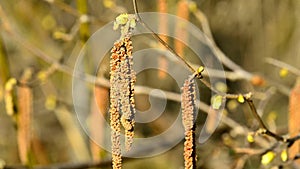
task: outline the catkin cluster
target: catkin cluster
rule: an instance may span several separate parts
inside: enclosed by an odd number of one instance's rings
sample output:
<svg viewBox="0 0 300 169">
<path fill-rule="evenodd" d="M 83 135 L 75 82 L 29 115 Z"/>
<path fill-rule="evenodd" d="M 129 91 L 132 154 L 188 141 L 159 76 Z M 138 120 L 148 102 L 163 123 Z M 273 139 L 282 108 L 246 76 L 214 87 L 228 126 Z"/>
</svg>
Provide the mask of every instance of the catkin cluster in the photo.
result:
<svg viewBox="0 0 300 169">
<path fill-rule="evenodd" d="M 190 78 L 185 81 L 183 88 L 182 86 L 182 121 L 185 131 L 184 153 L 184 157 L 185 169 L 191 169 L 196 167 L 196 160 L 195 141 L 195 133 L 194 135 L 195 129 L 194 120 L 196 109 L 195 103 L 196 99 L 195 94 L 195 83 L 194 78 Z"/>
<path fill-rule="evenodd" d="M 133 141 L 134 131 L 134 116 L 135 112 L 134 91 L 134 85 L 136 78 L 133 69 L 132 42 L 129 36 L 128 36 L 121 39 L 115 43 L 113 49 L 111 50 L 110 69 L 110 82 L 111 86 L 110 97 L 110 122 L 112 132 L 111 135 L 112 144 L 113 168 L 121 168 L 121 149 L 120 144 L 121 128 L 121 124 L 125 131 L 125 146 L 127 151 L 130 149 Z"/>
</svg>

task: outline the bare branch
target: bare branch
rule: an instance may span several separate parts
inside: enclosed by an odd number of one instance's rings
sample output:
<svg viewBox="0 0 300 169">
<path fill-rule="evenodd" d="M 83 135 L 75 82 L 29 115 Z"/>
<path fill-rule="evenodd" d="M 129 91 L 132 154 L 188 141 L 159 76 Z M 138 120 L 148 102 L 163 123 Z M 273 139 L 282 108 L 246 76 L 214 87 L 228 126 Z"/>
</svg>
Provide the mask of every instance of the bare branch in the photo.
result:
<svg viewBox="0 0 300 169">
<path fill-rule="evenodd" d="M 259 123 L 259 124 L 262 129 L 261 134 L 265 134 L 270 136 L 274 138 L 279 141 L 286 142 L 286 139 L 281 136 L 278 135 L 270 131 L 266 126 L 259 115 L 258 116 L 257 110 L 254 104 L 252 99 L 248 98 L 246 98 L 246 100 L 250 108 L 252 113 L 255 118 Z"/>
<path fill-rule="evenodd" d="M 288 70 L 292 73 L 298 76 L 300 76 L 300 69 L 298 69 L 295 67 L 291 66 L 291 65 L 275 59 L 273 58 L 266 58 L 266 62 L 270 64 L 278 67 L 287 69 Z"/>
</svg>

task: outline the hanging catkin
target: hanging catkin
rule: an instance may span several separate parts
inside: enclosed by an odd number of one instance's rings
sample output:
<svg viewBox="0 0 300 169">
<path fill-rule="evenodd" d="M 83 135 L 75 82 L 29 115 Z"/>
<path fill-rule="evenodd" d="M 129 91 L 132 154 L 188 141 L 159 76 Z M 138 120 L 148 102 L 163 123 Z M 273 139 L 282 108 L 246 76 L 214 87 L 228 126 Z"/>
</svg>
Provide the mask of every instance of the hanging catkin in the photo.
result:
<svg viewBox="0 0 300 169">
<path fill-rule="evenodd" d="M 119 40 L 114 43 L 114 46 L 111 51 L 110 66 L 110 112 L 111 137 L 112 147 L 112 164 L 114 169 L 118 169 L 121 168 L 122 161 L 121 154 L 121 144 L 120 140 L 121 134 L 121 124 L 125 131 L 125 147 L 127 151 L 129 151 L 133 142 L 134 132 L 134 118 L 135 112 L 134 89 L 134 85 L 136 78 L 135 72 L 133 70 L 132 42 L 131 37 L 132 31 L 135 26 L 135 20 L 134 15 L 122 14 L 117 17 L 114 26 L 115 31 L 121 25 L 121 36 Z"/>
<path fill-rule="evenodd" d="M 194 135 L 195 129 L 194 121 L 196 109 L 195 100 L 196 102 L 195 91 L 195 82 L 193 77 L 191 77 L 184 82 L 184 86 L 182 88 L 182 121 L 185 131 L 184 153 L 184 157 L 185 169 L 191 169 L 196 168 L 196 163 L 195 134 Z"/>
<path fill-rule="evenodd" d="M 135 110 L 134 95 L 134 91 L 135 73 L 133 70 L 132 43 L 131 39 L 127 37 L 125 38 L 124 39 L 124 46 L 120 49 L 122 54 L 121 55 L 125 58 L 120 63 L 121 72 L 120 77 L 121 82 L 120 85 L 121 95 L 120 93 L 121 104 L 121 108 L 122 114 L 121 119 L 121 123 L 125 130 L 125 145 L 126 151 L 129 151 L 133 142 L 134 130 L 134 125 L 135 121 L 134 120 Z"/>
<path fill-rule="evenodd" d="M 112 152 L 112 160 L 113 168 L 116 169 L 121 168 L 121 161 L 122 163 L 121 154 L 121 145 L 120 140 L 121 130 L 121 126 L 119 118 L 120 106 L 120 102 L 118 98 L 120 92 L 118 89 L 119 80 L 120 64 L 120 54 L 119 49 L 122 45 L 121 42 L 116 42 L 111 52 L 112 52 L 110 63 L 110 82 L 111 86 L 110 95 L 110 120 L 111 132 Z"/>
</svg>

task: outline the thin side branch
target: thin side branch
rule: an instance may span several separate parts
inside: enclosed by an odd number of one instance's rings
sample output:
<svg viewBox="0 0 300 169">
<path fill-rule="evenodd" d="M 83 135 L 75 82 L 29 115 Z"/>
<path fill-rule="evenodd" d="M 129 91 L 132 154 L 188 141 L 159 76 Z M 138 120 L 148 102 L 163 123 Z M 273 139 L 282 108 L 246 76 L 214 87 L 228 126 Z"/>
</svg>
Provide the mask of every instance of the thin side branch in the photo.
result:
<svg viewBox="0 0 300 169">
<path fill-rule="evenodd" d="M 289 70 L 290 72 L 298 76 L 300 76 L 300 69 L 298 69 L 295 67 L 291 66 L 291 65 L 275 59 L 273 58 L 266 58 L 266 62 L 272 65 L 282 68 Z"/>
<path fill-rule="evenodd" d="M 268 135 L 274 138 L 279 141 L 286 142 L 286 139 L 281 136 L 278 135 L 270 131 L 266 126 L 259 115 L 258 114 L 257 110 L 254 104 L 252 99 L 246 98 L 246 100 L 249 106 L 254 117 L 258 122 L 262 130 L 261 133 L 264 134 Z"/>
</svg>

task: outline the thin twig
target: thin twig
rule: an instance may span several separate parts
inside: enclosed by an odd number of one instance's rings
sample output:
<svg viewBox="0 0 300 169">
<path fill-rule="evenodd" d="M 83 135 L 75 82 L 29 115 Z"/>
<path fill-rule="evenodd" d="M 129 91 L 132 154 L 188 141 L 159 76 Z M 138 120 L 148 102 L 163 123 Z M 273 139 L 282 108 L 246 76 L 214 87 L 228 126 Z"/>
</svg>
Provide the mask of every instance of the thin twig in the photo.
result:
<svg viewBox="0 0 300 169">
<path fill-rule="evenodd" d="M 248 148 L 234 147 L 232 147 L 235 152 L 235 153 L 239 153 L 244 154 L 253 155 L 262 154 L 265 150 L 258 149 Z"/>
<path fill-rule="evenodd" d="M 94 23 L 99 24 L 101 23 L 96 17 L 88 15 L 84 15 L 80 14 L 80 12 L 74 8 L 67 4 L 62 1 L 58 0 L 43 0 L 45 1 L 52 5 L 56 5 L 55 6 L 69 14 L 79 18 L 83 16 L 88 18 L 88 20 Z"/>
<path fill-rule="evenodd" d="M 293 159 L 293 160 L 297 160 L 300 159 L 300 154 L 297 154 Z"/>
<path fill-rule="evenodd" d="M 208 21 L 205 15 L 201 10 L 197 9 L 198 10 L 192 11 L 192 12 L 201 23 L 203 28 L 204 34 L 205 39 L 206 37 L 207 42 L 210 42 L 211 44 L 211 48 L 212 46 L 215 53 L 224 65 L 235 72 L 243 75 L 246 79 L 251 80 L 253 76 L 254 75 L 245 70 L 241 67 L 228 58 L 219 48 L 216 44 L 213 38 L 209 25 Z"/>
<path fill-rule="evenodd" d="M 187 66 L 192 73 L 193 73 L 197 72 L 190 64 L 171 47 L 170 47 L 168 43 L 166 42 L 157 34 L 150 28 L 148 24 L 143 21 L 139 14 L 138 9 L 137 2 L 136 0 L 132 0 L 133 2 L 134 9 L 135 13 L 136 16 L 138 21 L 147 29 L 151 32 L 153 37 L 156 39 L 164 46 L 173 54 Z M 202 78 L 201 73 L 198 77 L 202 83 L 212 91 L 216 93 L 225 97 L 227 97 L 227 94 L 225 94 L 217 90 L 207 81 Z M 216 52 L 222 53 L 221 50 L 217 49 Z M 235 67 L 239 67 L 237 64 Z M 225 56 L 224 53 L 223 55 Z M 200 73 L 199 71 L 198 73 Z"/>
<path fill-rule="evenodd" d="M 275 59 L 273 58 L 266 58 L 266 62 L 272 65 L 282 68 L 286 69 L 292 73 L 298 76 L 300 76 L 300 69 L 298 69 L 295 67 L 291 66 L 291 65 Z"/>
<path fill-rule="evenodd" d="M 251 81 L 254 76 L 255 78 L 255 74 L 252 73 L 247 71 L 240 66 L 235 63 L 227 56 L 222 52 L 216 44 L 213 38 L 207 17 L 205 15 L 201 10 L 197 9 L 195 10 L 191 10 L 191 11 L 201 23 L 204 33 L 204 37 L 206 41 L 207 41 L 214 52 L 224 65 L 230 69 L 235 73 L 237 77 L 242 77 L 237 79 L 244 79 L 250 81 Z M 281 84 L 276 83 L 278 82 L 274 82 L 270 79 L 265 78 L 267 77 L 262 77 L 263 80 L 267 81 L 270 85 L 274 85 L 280 92 L 286 95 L 289 95 L 289 88 Z M 195 2 L 191 2 L 189 3 L 193 3 Z"/>
<path fill-rule="evenodd" d="M 155 39 L 156 39 L 162 44 L 172 53 L 187 66 L 192 73 L 196 72 L 196 70 L 181 56 L 171 47 L 170 47 L 168 43 L 167 43 L 149 27 L 149 25 L 144 22 L 140 16 L 138 10 L 138 8 L 136 0 L 133 0 L 133 2 L 135 14 L 138 20 L 144 27 L 150 31 Z"/>
<path fill-rule="evenodd" d="M 259 115 L 258 116 L 257 110 L 254 104 L 252 99 L 248 98 L 246 98 L 246 100 L 250 108 L 252 113 L 255 118 L 259 123 L 260 127 L 263 129 L 261 133 L 264 134 L 268 135 L 274 138 L 279 141 L 286 142 L 286 139 L 281 136 L 278 135 L 270 131 L 266 126 Z"/>
<path fill-rule="evenodd" d="M 296 136 L 291 138 L 287 139 L 288 145 L 288 147 L 290 147 L 298 140 L 300 140 L 300 134 Z"/>
<path fill-rule="evenodd" d="M 275 93 L 276 92 L 276 88 L 272 87 L 270 87 L 265 93 L 265 97 L 261 100 L 258 106 L 257 111 L 259 116 L 262 116 L 265 108 L 268 103 L 272 97 Z"/>
<path fill-rule="evenodd" d="M 241 157 L 237 159 L 236 164 L 234 168 L 235 169 L 243 169 L 245 165 L 247 160 L 249 157 L 249 155 L 245 154 L 247 155 L 244 155 Z"/>
</svg>

